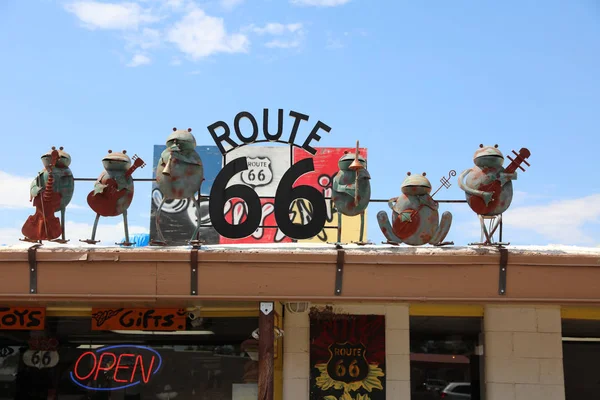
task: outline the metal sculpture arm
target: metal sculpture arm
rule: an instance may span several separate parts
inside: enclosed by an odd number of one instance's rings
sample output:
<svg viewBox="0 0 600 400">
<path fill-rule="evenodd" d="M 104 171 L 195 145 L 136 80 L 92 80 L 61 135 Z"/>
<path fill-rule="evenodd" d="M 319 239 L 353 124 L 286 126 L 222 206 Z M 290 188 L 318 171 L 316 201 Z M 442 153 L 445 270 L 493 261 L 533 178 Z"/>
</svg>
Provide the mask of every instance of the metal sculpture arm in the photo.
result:
<svg viewBox="0 0 600 400">
<path fill-rule="evenodd" d="M 40 193 L 43 188 L 43 177 L 44 171 L 40 171 L 36 177 L 32 181 L 30 187 L 30 201 L 34 198 Z"/>
<path fill-rule="evenodd" d="M 500 181 L 502 186 L 503 186 L 508 182 L 512 180 L 517 180 L 517 171 L 510 173 L 505 172 L 501 172 L 499 175 L 499 181 Z"/>
<path fill-rule="evenodd" d="M 396 197 L 395 197 L 388 200 L 388 204 L 389 208 L 393 210 L 396 202 L 397 202 L 398 198 Z"/>
<path fill-rule="evenodd" d="M 358 178 L 359 180 L 366 179 L 371 179 L 371 177 L 369 173 L 366 169 L 361 169 L 359 170 L 358 171 Z"/>
<path fill-rule="evenodd" d="M 472 171 L 472 169 L 467 169 L 461 173 L 458 179 L 458 184 L 460 188 L 468 194 L 481 197 L 484 201 L 487 206 L 492 200 L 493 192 L 486 192 L 479 190 L 474 189 L 467 186 L 463 183 L 463 180 L 466 175 Z"/>
<path fill-rule="evenodd" d="M 348 184 L 343 184 L 339 182 L 343 179 L 339 176 L 339 175 L 335 177 L 334 177 L 333 181 L 332 190 L 335 192 L 341 193 L 345 193 L 351 196 L 354 196 L 355 189 L 355 185 L 354 183 Z"/>
<path fill-rule="evenodd" d="M 102 172 L 94 184 L 94 189 L 93 193 L 94 195 L 99 194 L 104 192 L 104 191 L 108 186 L 107 184 L 103 184 L 102 181 L 104 177 L 107 174 L 104 172 Z"/>
<path fill-rule="evenodd" d="M 439 206 L 439 204 L 429 195 L 421 195 L 423 196 L 419 196 L 419 203 L 424 206 L 431 208 L 433 210 L 438 210 Z"/>
<path fill-rule="evenodd" d="M 344 184 L 340 183 L 341 178 L 335 177 L 333 181 L 333 188 L 332 186 L 333 191 L 341 193 L 345 193 L 349 195 L 354 197 L 357 188 L 356 184 L 356 180 L 353 180 L 352 183 Z M 362 180 L 366 180 L 370 179 L 370 176 L 366 170 L 362 169 L 357 172 L 357 176 L 359 184 L 359 188 L 361 186 L 360 181 Z"/>
</svg>

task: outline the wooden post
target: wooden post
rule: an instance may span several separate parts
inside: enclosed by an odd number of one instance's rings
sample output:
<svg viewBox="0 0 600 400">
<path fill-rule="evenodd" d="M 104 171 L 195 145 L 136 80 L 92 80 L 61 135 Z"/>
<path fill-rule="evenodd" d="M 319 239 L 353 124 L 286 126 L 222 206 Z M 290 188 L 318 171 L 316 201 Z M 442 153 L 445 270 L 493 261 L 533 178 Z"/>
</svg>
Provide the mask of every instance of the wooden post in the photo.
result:
<svg viewBox="0 0 600 400">
<path fill-rule="evenodd" d="M 258 374 L 258 400 L 274 400 L 274 318 L 275 312 L 274 307 L 274 303 L 270 302 L 261 302 L 259 316 L 259 351 Z"/>
</svg>

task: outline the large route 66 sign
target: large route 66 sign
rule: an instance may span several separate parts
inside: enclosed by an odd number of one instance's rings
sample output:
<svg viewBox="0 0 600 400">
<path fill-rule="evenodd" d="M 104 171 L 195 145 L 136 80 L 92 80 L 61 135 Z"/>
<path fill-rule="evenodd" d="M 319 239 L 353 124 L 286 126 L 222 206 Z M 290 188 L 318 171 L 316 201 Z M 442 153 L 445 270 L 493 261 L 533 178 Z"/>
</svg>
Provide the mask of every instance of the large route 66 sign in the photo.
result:
<svg viewBox="0 0 600 400">
<path fill-rule="evenodd" d="M 57 351 L 50 351 L 30 350 L 26 350 L 23 356 L 23 360 L 24 364 L 30 367 L 34 367 L 39 369 L 52 368 L 58 364 L 59 359 L 59 355 Z"/>
<path fill-rule="evenodd" d="M 262 214 L 261 200 L 253 187 L 261 186 L 270 182 L 273 178 L 269 160 L 262 158 L 248 158 L 244 156 L 235 159 L 225 165 L 215 179 L 210 192 L 209 213 L 213 227 L 221 236 L 232 239 L 240 239 L 249 236 L 259 228 Z M 292 239 L 309 239 L 320 233 L 325 225 L 326 219 L 326 202 L 323 194 L 315 188 L 307 185 L 293 187 L 296 180 L 304 174 L 315 171 L 313 158 L 306 158 L 292 165 L 284 174 L 277 187 L 274 202 L 274 214 L 277 225 L 281 232 Z M 288 114 L 294 120 L 287 140 L 282 140 L 284 120 L 284 113 L 282 109 L 278 110 L 276 125 L 271 120 L 271 125 L 277 126 L 277 134 L 269 130 L 269 109 L 263 109 L 262 132 L 264 139 L 259 139 L 259 123 L 251 113 L 243 111 L 236 115 L 233 122 L 233 136 L 231 127 L 225 121 L 218 121 L 206 127 L 223 156 L 233 149 L 246 145 L 259 142 L 278 142 L 300 147 L 312 155 L 317 154 L 311 143 L 320 141 L 319 131 L 329 132 L 331 128 L 322 122 L 317 121 L 301 145 L 295 144 L 301 123 L 309 120 L 309 116 L 292 110 Z M 223 212 L 227 201 L 234 198 L 239 198 L 245 202 L 247 209 L 247 219 L 238 225 L 229 224 Z M 312 219 L 306 224 L 294 224 L 290 218 L 290 209 L 293 201 L 301 198 L 307 200 L 312 206 Z M 238 173 L 242 174 L 241 179 L 245 184 L 235 184 L 227 187 L 229 181 Z M 243 131 L 241 123 L 242 119 L 249 123 L 252 129 Z"/>
</svg>

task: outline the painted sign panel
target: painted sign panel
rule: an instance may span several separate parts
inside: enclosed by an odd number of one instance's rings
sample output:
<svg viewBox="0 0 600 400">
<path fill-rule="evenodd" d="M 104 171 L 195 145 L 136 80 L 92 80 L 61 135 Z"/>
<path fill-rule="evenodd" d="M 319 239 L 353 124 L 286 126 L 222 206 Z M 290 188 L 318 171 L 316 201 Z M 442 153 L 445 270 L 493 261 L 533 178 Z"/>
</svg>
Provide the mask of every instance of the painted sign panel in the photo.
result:
<svg viewBox="0 0 600 400">
<path fill-rule="evenodd" d="M 332 189 L 333 179 L 339 170 L 338 161 L 346 152 L 351 153 L 355 152 L 355 148 L 316 148 L 316 154 L 313 156 L 301 149 L 294 148 L 294 158 L 295 162 L 312 156 L 316 171 L 305 174 L 296 181 L 296 185 L 308 185 L 314 187 L 322 192 L 326 198 L 331 198 L 332 194 Z M 302 240 L 301 242 L 331 243 L 337 240 L 338 213 L 333 212 L 334 207 L 332 199 L 326 200 L 326 221 L 325 226 L 319 235 L 309 239 Z M 342 234 L 341 241 L 347 243 L 359 240 L 360 220 L 360 216 L 352 217 L 342 215 Z M 294 222 L 299 223 L 304 223 L 312 217 L 311 205 L 300 198 L 295 204 L 292 210 L 294 217 Z M 367 160 L 367 148 L 359 148 L 362 157 Z M 365 223 L 363 229 L 363 234 L 366 238 L 367 221 L 367 211 L 365 211 Z"/>
<path fill-rule="evenodd" d="M 70 374 L 70 378 L 75 384 L 88 390 L 97 391 L 106 391 L 119 390 L 139 385 L 145 385 L 149 383 L 152 377 L 158 373 L 162 365 L 162 359 L 159 353 L 150 347 L 135 345 L 114 345 L 99 348 L 92 351 L 83 352 L 77 359 Z"/>
<path fill-rule="evenodd" d="M 45 308 L 23 307 L 0 307 L 0 330 L 44 330 L 45 324 Z"/>
<path fill-rule="evenodd" d="M 203 160 L 205 181 L 202 186 L 202 195 L 209 195 L 214 180 L 225 165 L 240 157 L 245 157 L 249 168 L 235 175 L 227 181 L 226 186 L 241 185 L 249 186 L 260 198 L 261 214 L 258 227 L 249 236 L 238 239 L 227 238 L 219 235 L 212 226 L 207 200 L 201 201 L 199 217 L 203 226 L 200 231 L 201 239 L 207 244 L 263 243 L 298 242 L 335 242 L 338 219 L 337 213 L 333 213 L 333 204 L 330 198 L 333 179 L 338 170 L 338 161 L 345 151 L 354 152 L 355 148 L 316 148 L 314 155 L 300 148 L 289 146 L 262 146 L 254 145 L 237 147 L 222 156 L 217 146 L 198 146 L 196 149 Z M 304 159 L 313 159 L 314 171 L 301 175 L 295 182 L 293 187 L 304 185 L 317 189 L 326 198 L 325 227 L 314 237 L 306 239 L 290 239 L 277 226 L 275 215 L 275 196 L 284 174 L 295 164 Z M 174 245 L 186 245 L 194 231 L 196 222 L 196 212 L 194 204 L 184 200 L 173 200 L 165 203 L 161 215 L 161 229 L 168 243 Z M 247 205 L 239 198 L 225 200 L 223 208 L 224 217 L 228 224 L 238 225 L 246 221 L 248 214 Z M 306 224 L 313 218 L 313 208 L 311 203 L 303 199 L 293 200 L 289 216 L 292 222 Z M 359 240 L 360 216 L 352 217 L 342 216 L 342 241 L 350 242 Z M 155 214 L 162 197 L 158 188 L 154 185 L 152 197 L 150 233 L 152 239 L 156 239 Z M 165 145 L 156 145 L 154 152 L 154 165 L 158 163 L 161 152 L 165 149 Z M 367 158 L 367 149 L 360 148 L 361 156 Z M 366 235 L 366 223 L 362 232 Z"/>
<path fill-rule="evenodd" d="M 385 317 L 376 315 L 338 315 L 333 318 L 329 316 L 321 318 L 311 316 L 310 327 L 310 400 L 382 400 L 386 399 L 385 388 L 386 373 L 385 362 Z"/>
<path fill-rule="evenodd" d="M 238 147 L 227 154 L 224 161 L 228 163 L 239 157 L 246 156 L 249 169 L 231 178 L 229 186 L 236 184 L 245 184 L 252 187 L 257 194 L 261 197 L 260 201 L 262 210 L 261 214 L 260 225 L 250 236 L 240 239 L 232 239 L 220 236 L 219 244 L 252 243 L 264 243 L 291 242 L 292 240 L 276 228 L 264 228 L 264 226 L 276 226 L 274 200 L 277 188 L 282 177 L 292 164 L 290 146 L 248 146 L 246 147 Z M 228 223 L 237 225 L 246 220 L 249 211 L 241 199 L 232 199 L 227 201 L 224 211 L 226 219 Z M 263 171 L 265 184 L 261 184 L 259 175 Z M 255 180 L 251 181 L 247 178 L 252 178 L 256 176 Z M 266 183 L 269 176 L 272 178 Z"/>
<path fill-rule="evenodd" d="M 159 331 L 165 331 L 184 330 L 186 325 L 186 311 L 182 309 L 157 309 L 135 308 L 92 308 L 92 330 L 136 330 Z"/>
</svg>

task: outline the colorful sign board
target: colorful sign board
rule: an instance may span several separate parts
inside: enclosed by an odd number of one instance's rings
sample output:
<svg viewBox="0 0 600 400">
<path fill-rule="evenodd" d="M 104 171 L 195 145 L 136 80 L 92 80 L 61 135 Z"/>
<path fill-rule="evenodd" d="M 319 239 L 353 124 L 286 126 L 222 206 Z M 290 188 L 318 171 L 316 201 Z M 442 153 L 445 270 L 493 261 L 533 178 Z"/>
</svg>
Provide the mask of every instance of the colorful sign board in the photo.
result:
<svg viewBox="0 0 600 400">
<path fill-rule="evenodd" d="M 139 308 L 92 308 L 92 330 L 132 330 L 155 331 L 166 331 L 185 330 L 186 324 L 186 311 L 182 309 L 161 309 Z"/>
<path fill-rule="evenodd" d="M 119 390 L 139 385 L 145 385 L 149 383 L 152 377 L 158 373 L 162 365 L 162 359 L 159 353 L 150 347 L 137 345 L 114 345 L 97 348 L 93 351 L 85 351 L 78 357 L 70 374 L 71 380 L 77 385 L 85 389 L 95 391 L 108 391 Z"/>
<path fill-rule="evenodd" d="M 25 307 L 0 307 L 0 330 L 44 330 L 45 326 L 45 308 Z"/>
<path fill-rule="evenodd" d="M 200 237 L 207 244 L 308 242 L 335 242 L 337 233 L 338 217 L 331 200 L 333 179 L 338 170 L 338 162 L 345 152 L 355 153 L 355 148 L 314 148 L 314 155 L 301 148 L 290 146 L 238 146 L 222 155 L 217 146 L 201 146 L 195 147 L 203 162 L 205 180 L 202 185 L 202 196 L 208 196 L 220 192 L 222 198 L 223 189 L 236 185 L 245 185 L 259 197 L 260 205 L 252 226 L 247 228 L 246 236 L 239 238 L 221 234 L 214 228 L 215 222 L 211 217 L 208 198 L 201 199 L 198 214 L 194 204 L 186 199 L 166 201 L 162 208 L 160 222 L 163 234 L 168 243 L 174 245 L 187 245 L 196 225 L 197 213 L 201 222 Z M 223 226 L 233 224 L 235 233 L 239 236 L 239 225 L 249 217 L 249 209 L 240 198 L 223 199 L 222 204 L 212 199 L 213 211 L 223 209 L 222 218 L 217 216 Z M 283 218 L 283 214 L 297 226 L 305 226 L 318 215 L 324 226 L 306 239 L 293 239 L 286 235 L 286 228 L 290 228 Z M 342 215 L 342 242 L 358 241 L 360 236 L 360 216 L 352 217 Z M 292 188 L 307 186 L 318 191 L 319 202 L 324 200 L 325 208 L 319 213 L 315 213 L 315 205 L 303 198 L 293 199 Z M 162 200 L 162 192 L 153 184 L 151 206 L 150 239 L 156 239 L 155 213 Z M 242 157 L 246 160 L 247 168 L 238 173 L 228 176 L 225 166 Z M 280 203 L 283 211 L 279 219 L 287 226 L 281 226 L 276 217 L 277 188 L 291 195 Z M 296 166 L 301 162 L 311 163 L 313 169 L 302 174 L 290 175 L 299 171 Z M 155 145 L 153 166 L 157 164 L 165 145 Z M 213 185 L 219 176 L 220 190 L 213 192 Z M 286 172 L 293 182 L 281 182 Z M 367 150 L 360 148 L 361 157 L 367 158 Z M 366 223 L 362 230 L 364 236 L 367 228 Z M 153 177 L 157 173 L 154 166 Z"/>
<path fill-rule="evenodd" d="M 385 317 L 376 315 L 338 315 L 333 318 L 329 316 L 323 318 L 311 317 L 310 326 L 310 400 L 382 400 L 386 399 L 385 386 L 386 375 L 385 358 Z"/>
</svg>

